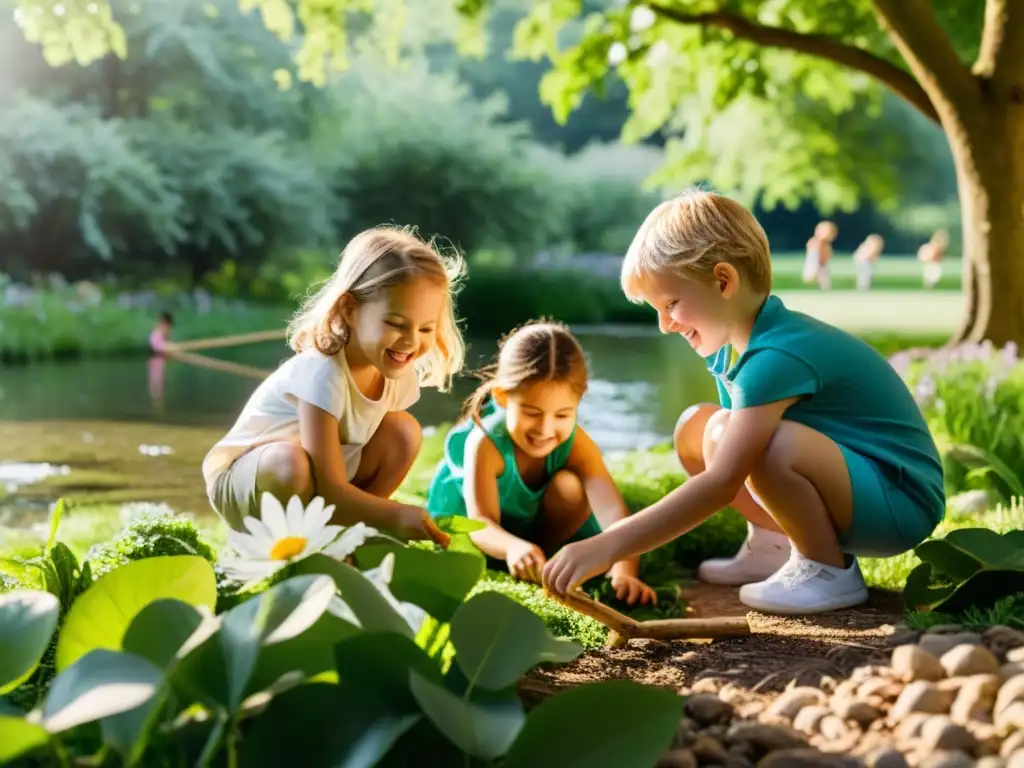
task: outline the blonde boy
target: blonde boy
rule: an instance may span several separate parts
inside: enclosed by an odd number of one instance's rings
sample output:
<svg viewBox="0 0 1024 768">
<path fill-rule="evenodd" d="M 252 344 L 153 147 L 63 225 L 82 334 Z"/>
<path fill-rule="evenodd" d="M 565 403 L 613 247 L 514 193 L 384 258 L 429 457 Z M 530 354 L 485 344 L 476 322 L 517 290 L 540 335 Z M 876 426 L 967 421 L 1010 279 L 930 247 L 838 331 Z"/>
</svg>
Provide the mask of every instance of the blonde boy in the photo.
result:
<svg viewBox="0 0 1024 768">
<path fill-rule="evenodd" d="M 869 596 L 854 556 L 890 556 L 909 550 L 929 535 L 944 515 L 945 503 L 941 463 L 932 437 L 908 389 L 886 360 L 867 344 L 837 328 L 786 307 L 771 291 L 771 265 L 768 238 L 752 214 L 733 200 L 710 192 L 692 191 L 656 207 L 638 231 L 622 266 L 622 288 L 630 300 L 646 302 L 657 311 L 662 333 L 679 333 L 704 358 L 717 383 L 721 405 L 696 405 L 683 413 L 675 430 L 675 448 L 691 479 L 656 503 L 589 540 L 568 545 L 544 567 L 546 586 L 561 594 L 619 561 L 664 545 L 729 504 L 748 520 L 748 537 L 735 558 L 702 562 L 698 577 L 710 583 L 741 585 L 740 599 L 751 608 L 779 614 L 810 614 L 854 606 Z"/>
</svg>

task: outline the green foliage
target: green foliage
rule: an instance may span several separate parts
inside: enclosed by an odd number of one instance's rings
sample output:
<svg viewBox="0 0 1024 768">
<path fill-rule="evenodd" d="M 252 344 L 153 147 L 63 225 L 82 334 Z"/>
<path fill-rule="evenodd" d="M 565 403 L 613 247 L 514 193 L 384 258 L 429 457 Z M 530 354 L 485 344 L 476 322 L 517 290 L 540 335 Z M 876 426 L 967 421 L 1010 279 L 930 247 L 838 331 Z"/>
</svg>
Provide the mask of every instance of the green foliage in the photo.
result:
<svg viewBox="0 0 1024 768">
<path fill-rule="evenodd" d="M 299 747 L 306 758 L 328 765 L 357 759 L 364 765 L 402 765 L 414 754 L 431 754 L 431 765 L 502 764 L 523 765 L 543 760 L 549 749 L 547 732 L 582 732 L 583 724 L 612 711 L 610 701 L 637 720 L 635 726 L 587 733 L 588 765 L 621 764 L 621 755 L 657 755 L 671 742 L 683 701 L 670 693 L 624 681 L 581 686 L 560 706 L 556 699 L 527 716 L 514 687 L 519 677 L 541 662 L 567 662 L 583 650 L 576 642 L 551 638 L 536 615 L 500 594 L 484 593 L 462 602 L 451 615 L 453 655 L 430 654 L 428 645 L 407 636 L 388 587 L 342 563 L 319 555 L 306 559 L 313 572 L 290 577 L 218 616 L 189 606 L 191 587 L 181 579 L 163 579 L 162 597 L 142 602 L 118 589 L 103 595 L 110 611 L 123 611 L 126 627 L 116 648 L 90 648 L 57 676 L 40 704 L 26 718 L 11 712 L 0 719 L 4 761 L 23 758 L 41 765 L 61 764 L 109 749 L 131 764 L 275 764 Z M 156 557 L 118 569 L 95 584 L 71 610 L 104 591 L 114 577 L 145 565 L 160 570 L 185 560 L 212 586 L 214 570 L 200 557 Z M 430 595 L 451 589 L 438 566 L 415 574 L 431 582 Z M 9 636 L 11 616 L 0 610 L 0 636 Z M 287 742 L 267 734 L 288 732 Z"/>
<path fill-rule="evenodd" d="M 56 597 L 48 592 L 29 590 L 21 590 L 0 596 L 0 624 L 5 630 L 0 636 L 0 695 L 7 693 L 26 681 L 38 666 L 57 624 L 60 604 Z"/>
<path fill-rule="evenodd" d="M 130 562 L 160 556 L 183 555 L 196 555 L 212 563 L 216 556 L 210 544 L 206 542 L 194 523 L 189 519 L 172 514 L 167 509 L 155 508 L 137 513 L 114 539 L 95 546 L 87 553 L 86 558 L 96 579 Z"/>
<path fill-rule="evenodd" d="M 938 611 L 910 611 L 906 618 L 906 623 L 911 629 L 924 630 L 942 624 L 956 623 L 971 631 L 983 632 L 993 626 L 1009 626 L 1024 630 L 1024 592 L 998 599 L 992 606 L 969 606 L 960 613 L 945 613 Z"/>
<path fill-rule="evenodd" d="M 959 613 L 970 607 L 982 609 L 992 606 L 1001 599 L 1024 591 L 1024 529 L 1000 534 L 984 528 L 967 528 L 951 532 L 945 538 L 928 540 L 914 549 L 922 562 L 907 578 L 904 595 L 908 607 L 917 610 L 935 610 L 945 613 Z"/>
<path fill-rule="evenodd" d="M 912 389 L 944 456 L 946 494 L 951 495 L 967 490 L 987 490 L 1005 499 L 1024 493 L 1024 370 L 1019 361 L 1017 347 L 1012 343 L 1000 350 L 986 342 L 982 344 L 964 344 L 939 350 L 912 350 L 894 355 L 890 359 Z"/>
</svg>

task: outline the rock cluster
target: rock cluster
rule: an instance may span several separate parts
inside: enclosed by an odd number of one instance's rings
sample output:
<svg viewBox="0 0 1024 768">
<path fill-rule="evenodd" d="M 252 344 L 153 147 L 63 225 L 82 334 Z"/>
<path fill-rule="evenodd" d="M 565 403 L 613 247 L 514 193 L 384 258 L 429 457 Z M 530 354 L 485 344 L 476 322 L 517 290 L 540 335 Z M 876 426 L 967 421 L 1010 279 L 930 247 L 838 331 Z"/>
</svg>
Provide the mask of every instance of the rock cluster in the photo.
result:
<svg viewBox="0 0 1024 768">
<path fill-rule="evenodd" d="M 712 765 L 727 768 L 863 766 L 867 768 L 1024 768 L 1024 633 L 1008 627 L 994 627 L 981 635 L 951 625 L 937 627 L 894 648 L 888 666 L 860 666 L 844 681 L 826 680 L 821 687 L 793 686 L 770 697 L 707 678 L 685 691 L 684 715 L 671 748 L 662 757 L 657 768 L 695 768 Z"/>
</svg>

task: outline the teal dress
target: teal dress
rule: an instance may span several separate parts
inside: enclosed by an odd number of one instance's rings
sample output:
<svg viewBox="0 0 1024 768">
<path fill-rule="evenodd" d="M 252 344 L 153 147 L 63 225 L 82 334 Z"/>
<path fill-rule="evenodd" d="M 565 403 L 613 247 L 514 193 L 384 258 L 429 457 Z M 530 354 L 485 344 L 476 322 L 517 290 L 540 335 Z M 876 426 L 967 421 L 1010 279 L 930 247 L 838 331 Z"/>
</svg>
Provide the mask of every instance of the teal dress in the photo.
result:
<svg viewBox="0 0 1024 768">
<path fill-rule="evenodd" d="M 494 443 L 503 459 L 504 471 L 497 479 L 501 514 L 500 523 L 505 530 L 522 539 L 537 543 L 541 501 L 553 476 L 567 465 L 576 432 L 575 427 L 567 440 L 555 448 L 546 458 L 546 479 L 537 487 L 528 486 L 521 477 L 516 461 L 514 444 L 507 431 L 505 411 L 490 400 L 482 411 L 481 420 L 488 436 Z M 446 438 L 443 458 L 436 470 L 429 489 L 427 509 L 434 518 L 457 515 L 467 516 L 467 509 L 464 497 L 465 449 L 468 437 L 480 427 L 471 419 L 467 419 L 453 427 Z M 576 541 L 599 534 L 602 529 L 592 513 L 589 518 L 569 541 Z"/>
<path fill-rule="evenodd" d="M 784 418 L 807 426 L 835 441 L 844 455 L 852 485 L 854 508 L 851 529 L 839 538 L 844 551 L 857 556 L 889 557 L 913 548 L 931 534 L 945 514 L 943 471 L 938 451 L 923 416 L 906 385 L 886 359 L 864 341 L 805 314 L 788 309 L 778 297 L 770 295 L 756 319 L 746 351 L 736 359 L 729 344 L 706 359 L 717 384 L 722 407 L 735 410 L 768 404 L 792 397 L 801 398 L 785 411 Z"/>
</svg>

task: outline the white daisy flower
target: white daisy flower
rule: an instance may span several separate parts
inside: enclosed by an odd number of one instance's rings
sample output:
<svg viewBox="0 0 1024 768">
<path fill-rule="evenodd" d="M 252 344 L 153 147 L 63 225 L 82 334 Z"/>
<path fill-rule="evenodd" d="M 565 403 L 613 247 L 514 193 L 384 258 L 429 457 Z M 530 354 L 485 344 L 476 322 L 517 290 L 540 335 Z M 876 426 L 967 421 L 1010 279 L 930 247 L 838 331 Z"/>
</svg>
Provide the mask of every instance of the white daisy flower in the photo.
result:
<svg viewBox="0 0 1024 768">
<path fill-rule="evenodd" d="M 265 492 L 261 498 L 261 519 L 249 516 L 243 521 L 248 533 L 229 530 L 227 536 L 229 545 L 238 556 L 220 560 L 225 573 L 236 579 L 252 582 L 265 579 L 289 563 L 323 551 L 343 531 L 341 526 L 327 524 L 334 510 L 334 505 L 325 506 L 323 497 L 315 497 L 305 509 L 298 495 L 289 499 L 286 511 L 273 495 Z M 353 538 L 366 537 L 361 532 Z"/>
</svg>

